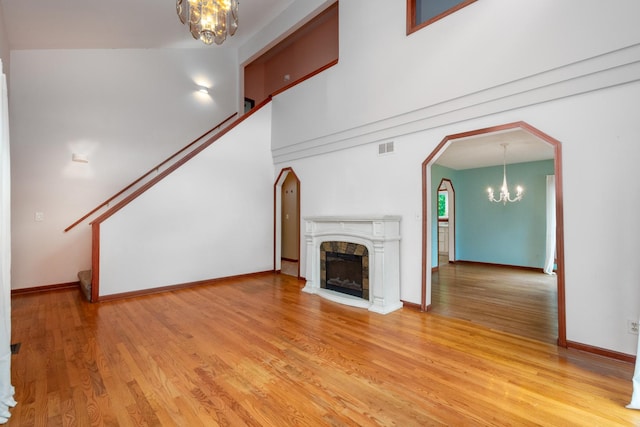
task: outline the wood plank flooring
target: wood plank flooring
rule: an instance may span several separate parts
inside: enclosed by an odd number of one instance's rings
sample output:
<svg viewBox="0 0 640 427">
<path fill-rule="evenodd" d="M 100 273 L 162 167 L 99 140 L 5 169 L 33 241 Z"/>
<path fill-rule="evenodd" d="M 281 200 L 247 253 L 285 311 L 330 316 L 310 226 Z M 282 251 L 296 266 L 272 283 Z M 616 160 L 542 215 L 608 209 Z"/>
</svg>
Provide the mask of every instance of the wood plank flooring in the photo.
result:
<svg viewBox="0 0 640 427">
<path fill-rule="evenodd" d="M 296 277 L 298 276 L 298 262 L 289 261 L 287 260 L 281 260 L 281 274 L 283 274 Z"/>
<path fill-rule="evenodd" d="M 547 275 L 540 271 L 472 263 L 449 263 L 441 260 L 439 268 L 432 276 L 432 301 L 430 310 L 435 313 L 471 321 L 494 329 L 550 343 L 556 343 L 558 335 L 557 298 L 557 279 L 555 275 Z"/>
<path fill-rule="evenodd" d="M 291 426 L 393 426 L 468 425 L 622 426 L 640 424 L 640 412 L 624 409 L 631 396 L 632 365 L 571 350 L 558 349 L 555 345 L 502 333 L 470 322 L 404 308 L 386 316 L 343 306 L 300 292 L 303 283 L 290 276 L 267 274 L 212 285 L 125 300 L 89 305 L 75 289 L 13 297 L 13 342 L 22 342 L 20 352 L 12 357 L 12 374 L 18 402 L 8 426 Z"/>
</svg>

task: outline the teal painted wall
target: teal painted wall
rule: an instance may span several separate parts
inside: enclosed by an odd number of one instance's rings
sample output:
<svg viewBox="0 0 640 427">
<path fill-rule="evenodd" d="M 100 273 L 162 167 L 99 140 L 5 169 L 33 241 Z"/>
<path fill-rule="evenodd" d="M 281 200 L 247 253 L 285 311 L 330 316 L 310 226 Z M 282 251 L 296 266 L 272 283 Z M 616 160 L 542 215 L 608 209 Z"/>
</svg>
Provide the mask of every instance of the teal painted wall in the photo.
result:
<svg viewBox="0 0 640 427">
<path fill-rule="evenodd" d="M 507 175 L 511 192 L 515 193 L 515 185 L 521 185 L 524 189 L 524 197 L 522 201 L 505 205 L 489 202 L 487 198 L 487 187 L 491 186 L 497 192 L 502 182 L 502 166 L 457 171 L 436 165 L 432 166 L 432 230 L 433 266 L 437 265 L 437 236 L 436 201 L 437 187 L 443 177 L 449 178 L 454 185 L 456 201 L 456 260 L 460 260 L 540 268 L 544 266 L 546 222 L 546 175 L 554 174 L 554 160 L 541 161 L 507 165 Z"/>
</svg>

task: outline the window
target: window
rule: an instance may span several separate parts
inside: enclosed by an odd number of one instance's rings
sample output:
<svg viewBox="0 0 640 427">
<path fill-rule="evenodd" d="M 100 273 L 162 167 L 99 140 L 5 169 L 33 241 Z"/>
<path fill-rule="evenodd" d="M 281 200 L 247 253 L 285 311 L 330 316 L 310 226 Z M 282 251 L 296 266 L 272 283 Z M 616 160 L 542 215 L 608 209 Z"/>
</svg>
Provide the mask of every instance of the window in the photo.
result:
<svg viewBox="0 0 640 427">
<path fill-rule="evenodd" d="M 407 0 L 407 34 L 410 34 L 442 18 L 463 8 L 477 0 Z"/>
<path fill-rule="evenodd" d="M 448 219 L 448 193 L 445 189 L 445 191 L 439 191 L 438 194 L 438 219 Z"/>
</svg>

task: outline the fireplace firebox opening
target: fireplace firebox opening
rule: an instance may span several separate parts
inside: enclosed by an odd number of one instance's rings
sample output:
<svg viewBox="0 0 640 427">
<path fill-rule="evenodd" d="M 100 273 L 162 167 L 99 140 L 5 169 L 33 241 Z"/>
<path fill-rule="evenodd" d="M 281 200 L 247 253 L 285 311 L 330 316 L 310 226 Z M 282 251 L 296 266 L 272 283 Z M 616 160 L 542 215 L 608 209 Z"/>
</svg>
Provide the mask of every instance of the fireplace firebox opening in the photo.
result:
<svg viewBox="0 0 640 427">
<path fill-rule="evenodd" d="M 369 266 L 368 251 L 365 246 L 348 242 L 324 242 L 321 246 L 321 288 L 335 291 L 367 300 L 369 299 Z"/>
</svg>

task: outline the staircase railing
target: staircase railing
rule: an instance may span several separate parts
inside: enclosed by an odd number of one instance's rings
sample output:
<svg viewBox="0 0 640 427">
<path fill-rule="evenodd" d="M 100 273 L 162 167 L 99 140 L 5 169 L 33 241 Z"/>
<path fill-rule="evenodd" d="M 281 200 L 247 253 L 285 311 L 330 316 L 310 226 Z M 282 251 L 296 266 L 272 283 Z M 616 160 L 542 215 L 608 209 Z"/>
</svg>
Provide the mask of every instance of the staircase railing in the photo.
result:
<svg viewBox="0 0 640 427">
<path fill-rule="evenodd" d="M 111 204 L 115 200 L 122 196 L 142 182 L 154 173 L 158 173 L 160 169 L 168 164 L 173 160 L 185 153 L 208 135 L 220 128 L 226 123 L 239 114 L 236 112 L 226 118 L 221 122 L 195 139 L 178 151 L 167 158 L 157 165 L 152 168 L 140 177 L 106 200 L 84 215 L 66 228 L 63 232 L 67 232 L 83 222 L 101 209 Z"/>
</svg>

